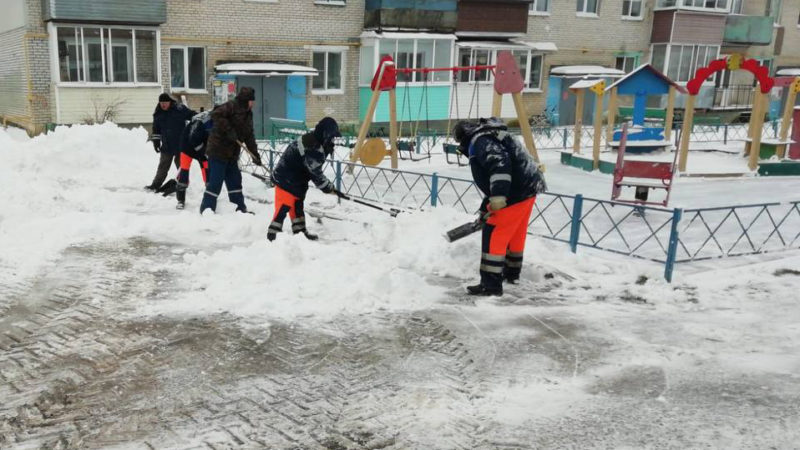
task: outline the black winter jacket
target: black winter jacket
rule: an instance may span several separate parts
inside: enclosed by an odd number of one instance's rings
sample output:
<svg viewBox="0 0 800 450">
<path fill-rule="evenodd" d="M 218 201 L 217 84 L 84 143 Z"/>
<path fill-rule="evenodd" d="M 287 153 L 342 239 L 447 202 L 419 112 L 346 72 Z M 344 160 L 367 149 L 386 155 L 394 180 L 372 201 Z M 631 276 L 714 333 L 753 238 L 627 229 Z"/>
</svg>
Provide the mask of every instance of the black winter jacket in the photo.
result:
<svg viewBox="0 0 800 450">
<path fill-rule="evenodd" d="M 251 154 L 258 154 L 253 127 L 253 115 L 246 100 L 240 99 L 237 95 L 237 98 L 217 107 L 212 111 L 211 116 L 214 125 L 208 139 L 206 151 L 207 157 L 230 161 L 239 161 L 240 147 L 237 141 L 244 143 Z"/>
<path fill-rule="evenodd" d="M 167 154 L 176 155 L 180 153 L 180 139 L 187 122 L 197 113 L 183 105 L 172 102 L 170 106 L 166 111 L 157 105 L 153 115 L 153 133 L 151 139 L 160 139 L 161 143 L 161 152 Z"/>
<path fill-rule="evenodd" d="M 187 126 L 185 127 L 181 136 L 180 147 L 182 152 L 197 160 L 202 161 L 206 160 L 205 153 L 205 149 L 211 127 L 213 123 L 210 117 L 211 112 L 205 111 L 194 116 Z"/>
<path fill-rule="evenodd" d="M 466 138 L 462 140 L 459 149 L 463 154 L 468 155 L 473 178 L 479 189 L 488 197 L 502 196 L 506 197 L 508 206 L 520 202 L 546 190 L 544 177 L 538 166 L 526 149 L 508 132 L 506 126 L 498 120 L 491 119 L 483 121 L 475 127 L 467 131 Z"/>
<path fill-rule="evenodd" d="M 326 193 L 332 192 L 334 185 L 323 173 L 323 166 L 325 162 L 326 152 L 314 138 L 312 133 L 308 133 L 289 144 L 276 165 L 272 175 L 273 183 L 302 200 L 306 195 L 309 185 L 309 181 L 313 181 L 316 187 Z"/>
</svg>

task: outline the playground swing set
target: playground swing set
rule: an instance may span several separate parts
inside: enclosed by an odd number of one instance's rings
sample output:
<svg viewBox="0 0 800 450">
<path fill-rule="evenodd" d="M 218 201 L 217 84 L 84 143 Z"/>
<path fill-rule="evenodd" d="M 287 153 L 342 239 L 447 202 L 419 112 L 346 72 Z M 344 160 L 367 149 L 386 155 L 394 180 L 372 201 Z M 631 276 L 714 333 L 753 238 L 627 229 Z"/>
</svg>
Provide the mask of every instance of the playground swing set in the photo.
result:
<svg viewBox="0 0 800 450">
<path fill-rule="evenodd" d="M 365 165 L 375 166 L 384 160 L 388 152 L 393 170 L 397 168 L 400 151 L 408 152 L 408 159 L 416 161 L 430 159 L 430 149 L 436 144 L 436 134 L 431 132 L 428 113 L 429 107 L 427 89 L 429 75 L 435 72 L 452 71 L 452 86 L 447 126 L 447 133 L 442 142 L 445 155 L 448 163 L 452 163 L 451 156 L 455 155 L 455 164 L 464 165 L 451 135 L 451 121 L 461 119 L 458 104 L 458 91 L 455 84 L 458 73 L 465 71 L 481 71 L 490 70 L 494 75 L 492 110 L 492 116 L 500 116 L 503 94 L 511 94 L 521 129 L 525 146 L 536 162 L 541 164 L 533 139 L 532 132 L 527 120 L 527 115 L 521 98 L 524 82 L 518 66 L 510 51 L 502 51 L 498 53 L 497 65 L 483 65 L 443 68 L 397 68 L 391 56 L 384 56 L 381 60 L 371 83 L 372 95 L 353 150 L 351 154 L 351 162 L 361 161 Z M 400 135 L 404 127 L 398 125 L 397 114 L 397 73 L 410 75 L 414 73 L 422 74 L 423 86 L 416 123 L 408 126 L 409 133 L 406 137 Z M 388 150 L 384 140 L 380 138 L 366 139 L 380 96 L 382 92 L 388 92 L 390 127 Z M 472 119 L 472 109 L 474 104 L 476 119 L 479 114 L 479 100 L 478 83 L 474 82 L 468 117 Z M 404 97 L 400 108 L 410 116 L 411 104 L 409 89 L 404 89 Z M 419 125 L 423 105 L 425 106 L 426 130 L 420 134 Z M 420 158 L 417 150 L 424 142 L 427 146 L 426 154 Z M 406 83 L 412 77 L 406 76 Z M 452 112 L 455 106 L 455 118 Z"/>
</svg>

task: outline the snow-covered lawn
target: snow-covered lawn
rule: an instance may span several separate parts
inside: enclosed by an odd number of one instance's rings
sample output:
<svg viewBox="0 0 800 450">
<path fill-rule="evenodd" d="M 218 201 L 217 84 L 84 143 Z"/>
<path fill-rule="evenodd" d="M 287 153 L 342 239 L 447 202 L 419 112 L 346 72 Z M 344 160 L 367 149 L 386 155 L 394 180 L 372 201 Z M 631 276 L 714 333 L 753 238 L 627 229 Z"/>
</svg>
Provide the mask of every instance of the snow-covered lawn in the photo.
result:
<svg viewBox="0 0 800 450">
<path fill-rule="evenodd" d="M 0 447 L 149 445 L 168 448 L 205 445 L 286 448 L 794 448 L 800 440 L 800 271 L 800 254 L 794 252 L 689 265 L 675 285 L 662 281 L 662 265 L 586 250 L 572 255 L 565 244 L 532 237 L 526 250 L 523 282 L 498 299 L 465 300 L 462 287 L 476 278 L 480 258 L 477 235 L 449 245 L 441 234 L 472 217 L 449 207 L 391 217 L 311 190 L 308 201 L 311 231 L 322 235 L 316 243 L 283 232 L 273 244 L 266 241 L 273 192 L 248 175 L 244 187 L 253 216 L 235 213 L 223 194 L 216 215 L 197 215 L 203 185 L 195 165 L 185 211 L 175 211 L 174 200 L 144 192 L 157 163 L 144 130 L 126 130 L 110 125 L 67 127 L 29 140 L 16 132 L 0 131 L 0 398 Z M 675 205 L 694 207 L 798 199 L 797 180 L 748 178 L 729 180 L 680 178 L 673 193 Z M 560 166 L 557 152 L 543 152 L 551 191 L 607 198 L 611 177 Z M 469 171 L 437 160 L 401 163 L 403 168 L 469 178 Z"/>
</svg>

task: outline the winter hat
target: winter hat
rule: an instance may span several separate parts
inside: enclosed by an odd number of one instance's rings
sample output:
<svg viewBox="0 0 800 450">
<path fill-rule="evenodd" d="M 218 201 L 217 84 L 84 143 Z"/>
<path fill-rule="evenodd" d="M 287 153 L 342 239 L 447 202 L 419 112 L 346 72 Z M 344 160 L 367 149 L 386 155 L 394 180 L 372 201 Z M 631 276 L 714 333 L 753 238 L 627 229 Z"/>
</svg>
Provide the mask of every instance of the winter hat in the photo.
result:
<svg viewBox="0 0 800 450">
<path fill-rule="evenodd" d="M 317 123 L 313 132 L 316 141 L 322 144 L 336 137 L 342 137 L 337 123 L 332 117 L 325 117 Z"/>
<path fill-rule="evenodd" d="M 237 102 L 245 104 L 249 101 L 255 101 L 255 93 L 253 88 L 247 87 L 241 87 L 236 97 Z"/>
<path fill-rule="evenodd" d="M 165 93 L 162 93 L 159 95 L 158 102 L 174 102 L 174 101 L 169 94 Z"/>
</svg>

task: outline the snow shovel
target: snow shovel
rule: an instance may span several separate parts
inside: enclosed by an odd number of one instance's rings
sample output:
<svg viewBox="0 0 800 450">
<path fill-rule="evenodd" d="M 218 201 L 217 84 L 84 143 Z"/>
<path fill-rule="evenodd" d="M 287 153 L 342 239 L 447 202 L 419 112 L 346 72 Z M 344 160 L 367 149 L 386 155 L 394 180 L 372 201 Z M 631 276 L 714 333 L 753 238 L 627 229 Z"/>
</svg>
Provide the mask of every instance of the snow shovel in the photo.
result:
<svg viewBox="0 0 800 450">
<path fill-rule="evenodd" d="M 454 242 L 481 230 L 483 228 L 485 221 L 482 219 L 476 219 L 476 220 L 463 224 L 450 230 L 445 233 L 445 237 L 448 242 Z"/>
<path fill-rule="evenodd" d="M 402 211 L 395 208 L 384 208 L 377 205 L 360 200 L 349 196 L 339 191 L 335 191 L 336 195 L 340 198 L 346 200 L 385 212 L 389 214 L 393 217 L 395 217 Z"/>
</svg>

